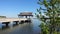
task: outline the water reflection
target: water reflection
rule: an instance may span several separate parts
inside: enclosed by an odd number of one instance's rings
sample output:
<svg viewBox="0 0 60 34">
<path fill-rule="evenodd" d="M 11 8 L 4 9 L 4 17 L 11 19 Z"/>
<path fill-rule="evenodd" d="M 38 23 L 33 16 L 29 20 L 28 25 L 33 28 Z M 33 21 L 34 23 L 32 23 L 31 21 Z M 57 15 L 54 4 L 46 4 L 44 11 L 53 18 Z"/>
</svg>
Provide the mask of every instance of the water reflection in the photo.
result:
<svg viewBox="0 0 60 34">
<path fill-rule="evenodd" d="M 13 26 L 12 24 L 8 27 L 2 27 L 1 31 L 0 29 L 0 34 L 39 34 L 40 30 L 40 27 L 37 26 L 40 25 L 39 21 L 36 19 L 35 19 L 31 22 L 33 23 L 27 23 L 16 25 Z"/>
<path fill-rule="evenodd" d="M 2 26 L 1 30 L 4 30 L 9 28 L 9 26 Z"/>
</svg>

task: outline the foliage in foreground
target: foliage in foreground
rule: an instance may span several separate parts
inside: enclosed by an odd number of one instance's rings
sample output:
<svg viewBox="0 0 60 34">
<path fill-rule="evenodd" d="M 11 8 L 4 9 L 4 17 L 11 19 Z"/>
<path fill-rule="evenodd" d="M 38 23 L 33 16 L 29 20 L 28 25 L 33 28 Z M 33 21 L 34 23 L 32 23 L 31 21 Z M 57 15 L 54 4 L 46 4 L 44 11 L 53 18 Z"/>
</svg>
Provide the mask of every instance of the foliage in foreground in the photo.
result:
<svg viewBox="0 0 60 34">
<path fill-rule="evenodd" d="M 59 17 L 60 13 L 60 0 L 39 0 L 38 3 L 40 6 L 40 8 L 38 10 L 37 8 L 38 14 L 36 14 L 37 18 L 43 22 L 40 24 L 41 30 L 41 34 L 60 34 L 59 31 L 60 33 L 59 29 L 60 31 L 60 22 L 59 24 L 60 20 L 60 15 Z M 41 8 L 44 6 L 46 8 Z M 43 11 L 42 12 L 42 10 L 43 10 Z"/>
</svg>

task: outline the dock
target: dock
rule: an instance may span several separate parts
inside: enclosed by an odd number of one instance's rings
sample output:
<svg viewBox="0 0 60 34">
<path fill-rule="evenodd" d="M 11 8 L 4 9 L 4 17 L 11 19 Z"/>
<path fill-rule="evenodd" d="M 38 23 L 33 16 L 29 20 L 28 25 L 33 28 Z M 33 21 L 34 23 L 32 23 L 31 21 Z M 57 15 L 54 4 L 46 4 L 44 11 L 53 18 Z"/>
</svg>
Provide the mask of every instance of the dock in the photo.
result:
<svg viewBox="0 0 60 34">
<path fill-rule="evenodd" d="M 0 23 L 5 24 L 6 24 L 7 27 L 9 23 L 13 22 L 17 24 L 20 23 L 26 22 L 30 22 L 31 20 L 27 18 L 0 18 Z"/>
<path fill-rule="evenodd" d="M 18 18 L 0 18 L 0 23 L 5 24 L 6 24 L 7 27 L 8 25 L 8 24 L 12 22 L 16 23 L 17 26 L 18 23 L 22 23 L 31 22 L 31 18 L 30 20 L 31 17 L 33 17 L 32 12 L 22 12 L 18 14 Z M 21 17 L 26 17 L 24 18 L 19 18 Z M 28 17 L 29 17 L 29 18 L 28 18 Z"/>
</svg>

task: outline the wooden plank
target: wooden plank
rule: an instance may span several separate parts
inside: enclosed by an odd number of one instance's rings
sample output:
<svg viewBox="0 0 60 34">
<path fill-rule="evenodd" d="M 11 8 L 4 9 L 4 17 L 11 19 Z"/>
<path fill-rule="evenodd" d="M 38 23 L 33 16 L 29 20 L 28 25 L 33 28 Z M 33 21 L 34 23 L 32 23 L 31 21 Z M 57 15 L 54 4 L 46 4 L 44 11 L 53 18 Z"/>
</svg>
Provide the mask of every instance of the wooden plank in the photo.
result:
<svg viewBox="0 0 60 34">
<path fill-rule="evenodd" d="M 0 22 L 11 22 L 16 21 L 27 20 L 26 18 L 0 18 Z"/>
</svg>

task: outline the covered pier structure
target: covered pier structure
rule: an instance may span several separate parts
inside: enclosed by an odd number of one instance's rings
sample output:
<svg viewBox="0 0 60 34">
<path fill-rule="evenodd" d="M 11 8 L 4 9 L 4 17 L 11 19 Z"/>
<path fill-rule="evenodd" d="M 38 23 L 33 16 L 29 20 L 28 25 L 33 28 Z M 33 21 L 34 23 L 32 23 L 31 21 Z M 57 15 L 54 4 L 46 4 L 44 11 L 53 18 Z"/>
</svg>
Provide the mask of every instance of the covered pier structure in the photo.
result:
<svg viewBox="0 0 60 34">
<path fill-rule="evenodd" d="M 20 12 L 22 13 L 18 14 L 19 19 L 21 15 L 23 18 L 25 15 L 25 19 L 26 18 L 30 17 L 28 18 L 32 17 L 33 17 L 33 16 L 32 12 Z"/>
</svg>

